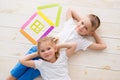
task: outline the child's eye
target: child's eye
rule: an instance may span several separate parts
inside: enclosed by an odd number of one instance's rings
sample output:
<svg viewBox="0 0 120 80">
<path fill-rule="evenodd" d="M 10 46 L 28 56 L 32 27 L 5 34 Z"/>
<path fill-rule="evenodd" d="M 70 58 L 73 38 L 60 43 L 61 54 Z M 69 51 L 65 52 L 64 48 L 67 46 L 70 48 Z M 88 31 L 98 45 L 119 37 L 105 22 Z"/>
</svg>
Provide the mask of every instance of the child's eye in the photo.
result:
<svg viewBox="0 0 120 80">
<path fill-rule="evenodd" d="M 82 25 L 84 25 L 84 22 L 81 22 Z"/>
<path fill-rule="evenodd" d="M 40 52 L 45 52 L 45 50 L 41 50 Z"/>
<path fill-rule="evenodd" d="M 52 48 L 47 48 L 47 50 L 50 50 Z"/>
<path fill-rule="evenodd" d="M 87 29 L 89 28 L 85 27 L 86 30 L 89 30 Z"/>
</svg>

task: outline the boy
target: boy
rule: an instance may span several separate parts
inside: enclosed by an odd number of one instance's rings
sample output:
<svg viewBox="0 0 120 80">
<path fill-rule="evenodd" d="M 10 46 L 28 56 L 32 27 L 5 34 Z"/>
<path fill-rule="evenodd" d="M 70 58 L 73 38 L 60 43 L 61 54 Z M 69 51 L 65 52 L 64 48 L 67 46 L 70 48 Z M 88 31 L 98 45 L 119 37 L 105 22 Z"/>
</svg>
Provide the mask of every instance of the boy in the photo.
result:
<svg viewBox="0 0 120 80">
<path fill-rule="evenodd" d="M 91 14 L 86 16 L 82 18 L 73 10 L 72 9 L 68 9 L 66 17 L 67 20 L 64 25 L 64 29 L 60 33 L 58 37 L 59 37 L 61 43 L 66 42 L 76 42 L 78 46 L 77 45 L 76 51 L 81 50 L 86 50 L 88 48 L 94 50 L 102 50 L 106 48 L 106 45 L 105 44 L 97 34 L 95 31 L 100 25 L 100 21 L 98 17 L 95 15 Z M 11 74 L 12 75 L 8 76 L 7 80 L 17 80 L 15 79 L 22 80 L 32 80 L 39 76 L 40 76 L 40 72 L 37 70 L 32 69 L 22 65 L 23 64 L 18 63 L 15 68 L 13 68 L 12 72 L 11 70 Z M 95 43 L 90 41 L 85 38 L 85 36 L 93 36 L 93 38 L 94 38 L 96 42 Z M 35 52 L 38 50 L 36 49 L 38 48 L 34 47 L 27 53 L 31 54 L 29 53 Z M 74 22 L 73 19 L 77 21 L 77 26 Z"/>
</svg>

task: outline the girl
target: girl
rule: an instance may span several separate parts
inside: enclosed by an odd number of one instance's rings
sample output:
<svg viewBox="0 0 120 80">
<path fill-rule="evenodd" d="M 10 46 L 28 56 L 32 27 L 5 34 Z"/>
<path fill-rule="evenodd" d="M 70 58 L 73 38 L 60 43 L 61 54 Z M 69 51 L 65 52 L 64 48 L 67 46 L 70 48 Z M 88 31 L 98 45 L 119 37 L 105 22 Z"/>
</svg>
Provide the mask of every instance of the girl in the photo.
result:
<svg viewBox="0 0 120 80">
<path fill-rule="evenodd" d="M 41 39 L 38 41 L 38 52 L 36 53 L 31 54 L 27 55 L 26 55 L 20 59 L 20 63 L 21 63 L 26 66 L 38 69 L 39 71 L 40 69 L 42 79 L 45 80 L 70 80 L 70 78 L 68 74 L 67 62 L 68 56 L 72 55 L 75 51 L 77 45 L 75 44 L 77 43 L 69 43 L 57 44 L 57 42 L 58 40 L 54 38 L 50 37 L 46 37 Z M 33 58 L 38 57 L 38 56 L 42 58 L 38 60 L 32 60 Z"/>
</svg>

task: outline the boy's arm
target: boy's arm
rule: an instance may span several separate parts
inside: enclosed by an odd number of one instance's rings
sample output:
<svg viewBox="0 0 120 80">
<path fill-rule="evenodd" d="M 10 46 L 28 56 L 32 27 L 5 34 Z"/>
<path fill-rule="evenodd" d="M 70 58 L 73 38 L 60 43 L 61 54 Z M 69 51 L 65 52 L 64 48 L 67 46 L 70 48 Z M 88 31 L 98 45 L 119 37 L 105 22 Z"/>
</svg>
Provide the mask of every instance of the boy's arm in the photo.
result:
<svg viewBox="0 0 120 80">
<path fill-rule="evenodd" d="M 81 18 L 80 17 L 78 13 L 74 10 L 69 8 L 67 11 L 66 17 L 66 21 L 67 20 L 71 18 L 75 19 L 78 23 L 79 22 Z"/>
<path fill-rule="evenodd" d="M 88 48 L 95 50 L 102 50 L 106 48 L 106 45 L 98 35 L 95 31 L 93 34 L 94 40 L 95 38 L 96 43 L 91 44 Z"/>
<path fill-rule="evenodd" d="M 74 52 L 75 54 L 75 50 L 77 45 L 76 43 L 65 43 L 61 44 L 58 44 L 57 46 L 58 50 L 62 48 L 68 48 L 66 50 L 67 56 L 71 56 Z"/>
<path fill-rule="evenodd" d="M 36 57 L 38 57 L 37 51 L 36 53 L 29 54 L 24 56 L 19 59 L 20 63 L 28 67 L 30 67 L 35 68 L 35 65 L 33 60 L 32 59 Z"/>
</svg>

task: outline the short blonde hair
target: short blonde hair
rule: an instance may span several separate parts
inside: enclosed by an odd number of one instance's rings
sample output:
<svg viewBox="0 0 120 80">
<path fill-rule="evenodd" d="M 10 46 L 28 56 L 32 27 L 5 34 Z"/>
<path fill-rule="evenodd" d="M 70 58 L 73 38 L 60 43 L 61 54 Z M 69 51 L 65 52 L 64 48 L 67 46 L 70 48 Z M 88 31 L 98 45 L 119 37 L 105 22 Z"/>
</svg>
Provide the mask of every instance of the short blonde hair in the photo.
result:
<svg viewBox="0 0 120 80">
<path fill-rule="evenodd" d="M 88 16 L 90 19 L 92 26 L 94 29 L 95 30 L 99 27 L 101 23 L 99 17 L 93 14 L 89 14 Z"/>
</svg>

